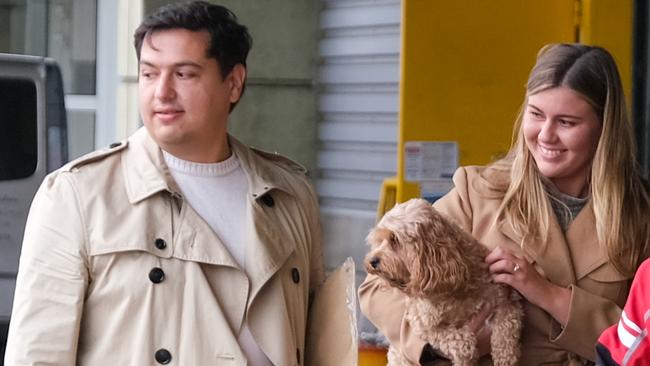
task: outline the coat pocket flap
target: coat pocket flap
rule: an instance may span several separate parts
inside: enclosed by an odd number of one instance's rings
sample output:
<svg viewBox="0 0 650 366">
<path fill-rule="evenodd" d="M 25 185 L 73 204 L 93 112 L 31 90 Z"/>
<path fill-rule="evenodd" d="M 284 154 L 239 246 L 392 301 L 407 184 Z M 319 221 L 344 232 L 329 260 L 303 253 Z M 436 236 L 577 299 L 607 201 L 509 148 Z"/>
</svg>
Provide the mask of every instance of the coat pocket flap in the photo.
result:
<svg viewBox="0 0 650 366">
<path fill-rule="evenodd" d="M 618 272 L 611 263 L 605 262 L 590 272 L 585 274 L 590 278 L 596 281 L 601 282 L 616 282 L 628 280 L 632 276 L 626 276 Z"/>
<path fill-rule="evenodd" d="M 111 238 L 103 241 L 97 240 L 92 241 L 89 247 L 88 254 L 92 256 L 131 251 L 143 251 L 162 258 L 168 258 L 172 257 L 173 251 L 171 236 L 170 234 L 163 234 L 159 235 L 153 234 L 144 234 L 142 235 L 132 235 L 127 238 Z"/>
</svg>

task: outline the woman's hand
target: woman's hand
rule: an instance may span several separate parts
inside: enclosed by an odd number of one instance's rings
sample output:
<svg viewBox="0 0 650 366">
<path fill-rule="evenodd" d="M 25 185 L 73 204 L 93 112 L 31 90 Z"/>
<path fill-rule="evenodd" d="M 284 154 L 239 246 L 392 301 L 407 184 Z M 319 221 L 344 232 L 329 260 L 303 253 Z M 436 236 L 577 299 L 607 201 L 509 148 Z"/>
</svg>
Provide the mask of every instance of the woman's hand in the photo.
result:
<svg viewBox="0 0 650 366">
<path fill-rule="evenodd" d="M 563 326 L 567 324 L 571 294 L 571 290 L 566 288 L 555 285 L 540 275 L 530 263 L 524 259 L 516 256 L 508 250 L 501 247 L 497 247 L 489 253 L 485 260 L 487 264 L 495 282 L 507 284 L 516 290 L 530 302 L 538 306 L 546 311 L 558 321 Z"/>
<path fill-rule="evenodd" d="M 487 321 L 492 316 L 494 308 L 490 306 L 483 305 L 479 312 L 473 315 L 467 324 L 470 330 L 475 334 L 477 341 L 477 345 L 479 358 L 483 356 L 491 353 L 491 345 L 490 340 L 492 331 Z M 428 366 L 447 365 L 449 364 L 448 358 L 442 354 L 441 350 L 435 350 L 431 345 L 427 344 L 424 348 L 419 364 Z"/>
</svg>

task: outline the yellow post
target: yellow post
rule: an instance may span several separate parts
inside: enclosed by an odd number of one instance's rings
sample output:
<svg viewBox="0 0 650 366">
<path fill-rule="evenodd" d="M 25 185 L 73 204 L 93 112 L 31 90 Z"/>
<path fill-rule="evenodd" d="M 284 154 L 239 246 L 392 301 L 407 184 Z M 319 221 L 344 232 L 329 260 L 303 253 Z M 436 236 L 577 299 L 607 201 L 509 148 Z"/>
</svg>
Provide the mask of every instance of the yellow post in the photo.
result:
<svg viewBox="0 0 650 366">
<path fill-rule="evenodd" d="M 633 0 L 582 0 L 579 23 L 579 42 L 587 44 L 602 46 L 612 53 L 618 65 L 623 85 L 628 102 L 631 101 L 632 69 L 633 19 Z"/>
</svg>

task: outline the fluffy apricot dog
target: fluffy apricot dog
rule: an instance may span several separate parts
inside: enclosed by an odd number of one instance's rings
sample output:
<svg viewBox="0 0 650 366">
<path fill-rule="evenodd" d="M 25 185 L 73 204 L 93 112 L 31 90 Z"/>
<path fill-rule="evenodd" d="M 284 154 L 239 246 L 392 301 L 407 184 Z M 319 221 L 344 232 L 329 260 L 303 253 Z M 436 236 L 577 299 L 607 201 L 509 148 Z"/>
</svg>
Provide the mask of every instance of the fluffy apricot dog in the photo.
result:
<svg viewBox="0 0 650 366">
<path fill-rule="evenodd" d="M 494 283 L 484 260 L 489 251 L 470 235 L 437 212 L 426 200 L 413 199 L 396 206 L 385 215 L 367 237 L 367 242 L 372 247 L 365 260 L 365 267 L 368 273 L 378 276 L 407 295 L 405 316 L 417 335 L 426 341 L 451 360 L 454 365 L 474 365 L 478 360 L 476 337 L 466 324 L 484 305 L 493 306 L 494 312 L 489 322 L 492 330 L 491 343 L 491 353 L 494 365 L 517 365 L 520 354 L 519 344 L 523 314 L 519 295 L 507 286 Z M 389 348 L 389 365 L 410 365 L 396 349 Z"/>
</svg>

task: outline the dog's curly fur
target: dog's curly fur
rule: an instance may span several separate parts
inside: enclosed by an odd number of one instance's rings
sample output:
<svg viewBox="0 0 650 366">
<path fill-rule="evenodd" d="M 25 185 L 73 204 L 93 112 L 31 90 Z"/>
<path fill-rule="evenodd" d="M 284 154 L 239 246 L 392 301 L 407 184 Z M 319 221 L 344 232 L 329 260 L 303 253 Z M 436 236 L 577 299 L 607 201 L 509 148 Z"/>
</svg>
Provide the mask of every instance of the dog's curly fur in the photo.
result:
<svg viewBox="0 0 650 366">
<path fill-rule="evenodd" d="M 407 295 L 405 315 L 416 334 L 452 360 L 453 365 L 469 365 L 477 363 L 478 355 L 475 336 L 466 324 L 484 305 L 493 306 L 494 312 L 489 322 L 492 330 L 491 343 L 491 353 L 494 365 L 517 365 L 520 354 L 519 342 L 523 315 L 519 295 L 507 286 L 493 282 L 484 259 L 489 251 L 470 235 L 441 215 L 426 201 L 419 198 L 394 206 L 370 233 L 366 239 L 371 248 L 365 260 L 366 271 L 383 279 L 390 285 L 399 289 Z M 399 352 L 391 347 L 389 351 L 389 365 L 409 365 Z"/>
</svg>

